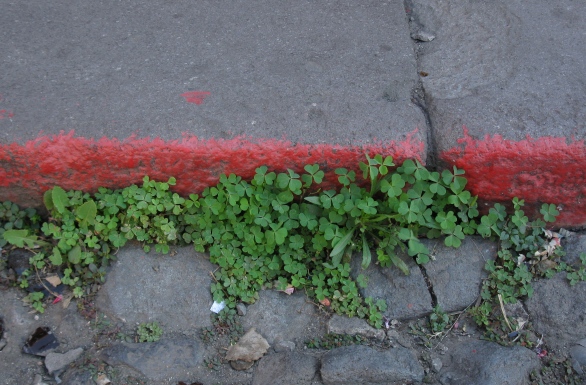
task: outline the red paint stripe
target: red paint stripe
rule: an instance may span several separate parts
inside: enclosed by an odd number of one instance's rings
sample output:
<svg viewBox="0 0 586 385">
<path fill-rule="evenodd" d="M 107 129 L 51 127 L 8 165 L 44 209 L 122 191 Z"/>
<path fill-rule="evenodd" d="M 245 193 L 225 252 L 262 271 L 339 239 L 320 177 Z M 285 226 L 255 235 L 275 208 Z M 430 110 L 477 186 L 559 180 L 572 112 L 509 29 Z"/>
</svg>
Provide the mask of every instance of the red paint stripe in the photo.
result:
<svg viewBox="0 0 586 385">
<path fill-rule="evenodd" d="M 562 210 L 555 226 L 586 226 L 586 146 L 583 140 L 569 140 L 557 137 L 543 137 L 536 139 L 528 137 L 524 140 L 516 141 L 503 139 L 500 135 L 488 136 L 481 140 L 473 139 L 464 126 L 464 137 L 458 141 L 463 146 L 451 149 L 441 154 L 441 160 L 466 170 L 469 190 L 483 200 L 489 202 L 507 202 L 516 196 L 524 199 L 530 208 L 537 212 L 542 203 L 554 203 L 560 205 Z"/>
<path fill-rule="evenodd" d="M 334 169 L 340 167 L 356 169 L 359 162 L 364 159 L 364 153 L 392 155 L 399 163 L 408 158 L 425 159 L 425 144 L 415 137 L 415 131 L 403 142 L 390 142 L 360 146 L 293 144 L 286 141 L 240 137 L 229 140 L 210 139 L 206 140 L 186 136 L 182 140 L 168 141 L 157 139 L 131 137 L 125 140 L 103 138 L 98 140 L 76 137 L 73 132 L 50 137 L 41 137 L 23 145 L 15 143 L 0 146 L 0 200 L 12 200 L 25 205 L 34 199 L 39 199 L 42 193 L 57 184 L 66 189 L 76 189 L 94 193 L 98 187 L 120 188 L 135 183 L 140 183 L 143 176 L 148 175 L 157 180 L 165 180 L 170 176 L 176 177 L 177 184 L 174 190 L 182 194 L 199 192 L 207 186 L 216 184 L 221 174 L 234 173 L 245 178 L 252 178 L 257 167 L 265 164 L 277 172 L 288 168 L 301 171 L 304 165 L 318 163 L 325 171 L 329 171 L 328 181 L 335 180 Z"/>
</svg>

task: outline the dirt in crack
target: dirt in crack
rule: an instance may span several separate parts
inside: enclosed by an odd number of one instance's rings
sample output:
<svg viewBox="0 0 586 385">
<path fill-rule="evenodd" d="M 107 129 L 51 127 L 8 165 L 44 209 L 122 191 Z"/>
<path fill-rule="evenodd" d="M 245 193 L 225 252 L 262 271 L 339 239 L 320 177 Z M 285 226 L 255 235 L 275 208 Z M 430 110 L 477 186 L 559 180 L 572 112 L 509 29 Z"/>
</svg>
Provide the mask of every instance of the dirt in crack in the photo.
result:
<svg viewBox="0 0 586 385">
<path fill-rule="evenodd" d="M 434 291 L 434 289 L 430 279 L 429 278 L 426 270 L 424 266 L 425 265 L 417 264 L 424 278 L 426 285 L 431 297 L 431 303 L 433 309 L 437 306 L 437 297 Z"/>
</svg>

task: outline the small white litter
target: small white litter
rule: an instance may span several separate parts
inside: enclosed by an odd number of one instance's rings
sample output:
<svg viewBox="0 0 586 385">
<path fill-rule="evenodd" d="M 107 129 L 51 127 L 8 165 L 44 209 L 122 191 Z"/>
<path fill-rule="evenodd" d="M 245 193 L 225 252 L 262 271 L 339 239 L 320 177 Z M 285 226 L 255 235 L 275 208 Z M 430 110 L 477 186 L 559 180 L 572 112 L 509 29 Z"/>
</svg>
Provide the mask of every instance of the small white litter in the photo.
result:
<svg viewBox="0 0 586 385">
<path fill-rule="evenodd" d="M 215 301 L 214 302 L 209 310 L 217 314 L 218 313 L 225 307 L 225 302 L 223 301 L 220 303 L 219 303 Z"/>
</svg>

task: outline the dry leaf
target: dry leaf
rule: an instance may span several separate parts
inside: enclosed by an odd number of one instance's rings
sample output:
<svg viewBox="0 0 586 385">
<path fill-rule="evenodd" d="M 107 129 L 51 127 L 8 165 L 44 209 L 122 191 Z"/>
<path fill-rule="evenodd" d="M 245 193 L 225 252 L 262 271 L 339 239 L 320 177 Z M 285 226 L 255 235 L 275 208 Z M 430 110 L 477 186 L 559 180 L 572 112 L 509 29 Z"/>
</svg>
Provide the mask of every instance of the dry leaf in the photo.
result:
<svg viewBox="0 0 586 385">
<path fill-rule="evenodd" d="M 290 284 L 288 284 L 286 290 L 285 288 L 284 292 L 289 295 L 293 294 L 295 290 L 293 286 Z"/>
<path fill-rule="evenodd" d="M 248 362 L 252 362 L 261 358 L 268 350 L 271 347 L 263 336 L 256 332 L 254 328 L 251 328 L 237 343 L 229 348 L 225 358 L 229 361 L 233 361 L 240 360 Z"/>
<path fill-rule="evenodd" d="M 330 306 L 331 303 L 329 299 L 328 298 L 324 298 L 324 299 L 320 301 L 321 304 L 325 306 Z"/>
<path fill-rule="evenodd" d="M 71 293 L 64 297 L 62 304 L 63 308 L 68 308 L 72 299 L 73 299 L 73 294 Z"/>
<path fill-rule="evenodd" d="M 100 374 L 95 381 L 97 385 L 106 385 L 111 383 L 111 381 L 107 378 L 105 374 Z"/>
<path fill-rule="evenodd" d="M 61 284 L 61 279 L 56 275 L 52 276 L 49 276 L 45 278 L 46 281 L 50 283 L 53 287 L 56 287 Z"/>
</svg>

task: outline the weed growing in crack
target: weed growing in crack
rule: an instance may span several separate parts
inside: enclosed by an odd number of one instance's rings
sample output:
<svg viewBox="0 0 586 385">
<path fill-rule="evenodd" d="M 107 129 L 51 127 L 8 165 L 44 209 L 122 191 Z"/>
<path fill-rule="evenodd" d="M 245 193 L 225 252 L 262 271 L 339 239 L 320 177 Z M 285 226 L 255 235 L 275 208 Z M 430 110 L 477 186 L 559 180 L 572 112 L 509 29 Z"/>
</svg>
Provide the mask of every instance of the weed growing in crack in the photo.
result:
<svg viewBox="0 0 586 385">
<path fill-rule="evenodd" d="M 37 213 L 35 209 L 30 208 L 22 209 L 17 205 L 9 201 L 0 203 L 0 248 L 5 247 L 8 242 L 3 236 L 4 232 L 7 230 L 28 230 L 35 231 L 40 228 L 41 218 Z"/>
<path fill-rule="evenodd" d="M 436 305 L 433 310 L 429 317 L 430 328 L 433 333 L 439 333 L 443 332 L 450 322 L 449 316 L 441 309 L 439 305 Z"/>
<path fill-rule="evenodd" d="M 531 297 L 533 293 L 532 282 L 538 277 L 551 277 L 557 271 L 568 270 L 568 279 L 575 284 L 579 280 L 584 279 L 584 268 L 576 269 L 567 265 L 559 260 L 564 253 L 560 246 L 561 235 L 545 229 L 547 222 L 553 223 L 559 213 L 554 204 L 543 204 L 540 211 L 542 217 L 530 221 L 523 211 L 524 201 L 514 197 L 512 202 L 513 212 L 509 215 L 503 205 L 497 204 L 489 210 L 489 214 L 482 217 L 477 229 L 478 233 L 484 237 L 494 239 L 500 243 L 496 258 L 487 261 L 485 267 L 489 275 L 483 283 L 481 293 L 481 302 L 469 310 L 476 323 L 486 329 L 485 338 L 504 344 L 519 343 L 530 346 L 534 341 L 524 341 L 524 330 L 530 326 L 513 319 L 509 320 L 504 309 L 505 305 L 515 303 L 520 299 Z"/>
<path fill-rule="evenodd" d="M 40 313 L 44 313 L 45 309 L 45 305 L 42 301 L 45 295 L 41 292 L 31 292 L 22 300 L 26 303 L 30 304 L 36 311 Z"/>
<path fill-rule="evenodd" d="M 578 267 L 571 266 L 561 261 L 558 267 L 558 270 L 567 272 L 567 278 L 571 286 L 575 285 L 581 281 L 586 281 L 586 253 L 582 252 L 579 256 L 580 263 Z"/>
<path fill-rule="evenodd" d="M 138 342 L 155 342 L 159 340 L 163 333 L 163 330 L 157 322 L 153 322 L 149 323 L 142 323 L 138 325 L 136 333 Z"/>
<path fill-rule="evenodd" d="M 225 309 L 218 314 L 213 313 L 211 316 L 212 326 L 203 328 L 201 332 L 201 337 L 205 344 L 209 344 L 213 342 L 218 338 L 222 336 L 228 336 L 230 343 L 236 343 L 240 337 L 245 333 L 240 322 L 240 318 L 234 309 Z"/>
<path fill-rule="evenodd" d="M 220 370 L 223 360 L 220 356 L 216 355 L 214 356 L 208 357 L 204 359 L 204 364 L 209 370 L 216 371 Z"/>
</svg>

